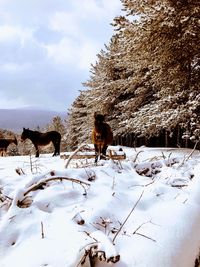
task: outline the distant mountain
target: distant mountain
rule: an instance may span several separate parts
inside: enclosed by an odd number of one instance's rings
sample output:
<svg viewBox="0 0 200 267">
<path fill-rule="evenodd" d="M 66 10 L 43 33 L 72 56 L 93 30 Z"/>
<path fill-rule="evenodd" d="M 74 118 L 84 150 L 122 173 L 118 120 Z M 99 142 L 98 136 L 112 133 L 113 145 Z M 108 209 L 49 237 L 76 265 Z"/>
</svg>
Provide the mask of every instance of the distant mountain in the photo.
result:
<svg viewBox="0 0 200 267">
<path fill-rule="evenodd" d="M 55 116 L 59 116 L 63 119 L 66 119 L 67 114 L 64 112 L 60 112 L 48 110 L 25 109 L 0 109 L 0 129 L 4 129 L 12 131 L 17 133 L 21 132 L 23 127 L 32 129 L 36 129 L 39 125 L 40 129 L 50 123 Z"/>
</svg>

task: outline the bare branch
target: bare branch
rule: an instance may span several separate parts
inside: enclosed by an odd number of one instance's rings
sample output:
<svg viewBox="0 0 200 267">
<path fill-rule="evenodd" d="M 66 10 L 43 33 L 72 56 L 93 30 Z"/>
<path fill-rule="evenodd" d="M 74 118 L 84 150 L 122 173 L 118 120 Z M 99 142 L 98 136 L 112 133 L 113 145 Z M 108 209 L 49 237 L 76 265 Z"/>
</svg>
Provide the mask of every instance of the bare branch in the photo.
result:
<svg viewBox="0 0 200 267">
<path fill-rule="evenodd" d="M 156 242 L 156 240 L 143 234 L 139 233 L 134 233 L 136 234 L 146 238 L 154 242 Z"/>
<path fill-rule="evenodd" d="M 138 151 L 136 155 L 135 156 L 134 160 L 132 161 L 135 163 L 140 153 L 145 152 L 143 151 Z"/>
<path fill-rule="evenodd" d="M 134 210 L 138 204 L 142 197 L 144 193 L 144 192 L 143 190 L 139 198 L 135 204 L 134 205 L 132 209 L 124 221 L 121 225 L 119 229 L 116 233 L 112 241 L 113 243 L 113 245 L 116 238 L 120 232 L 127 221 Z"/>
<path fill-rule="evenodd" d="M 81 212 L 78 212 L 77 215 L 76 213 L 72 219 L 74 221 L 78 224 L 81 225 L 85 224 L 85 220 L 81 217 L 80 213 L 83 212 L 82 210 Z"/>
<path fill-rule="evenodd" d="M 25 173 L 22 168 L 18 168 L 16 169 L 15 170 L 18 175 L 25 175 Z"/>
<path fill-rule="evenodd" d="M 186 161 L 190 160 L 189 159 L 192 155 L 196 149 L 197 146 L 199 142 L 199 141 L 200 140 L 196 141 L 193 149 L 186 159 L 184 160 Z"/>
<path fill-rule="evenodd" d="M 44 237 L 44 231 L 43 222 L 41 222 L 41 232 L 42 240 Z"/>
<path fill-rule="evenodd" d="M 65 168 L 67 168 L 70 162 L 73 158 L 81 149 L 82 148 L 88 145 L 86 144 L 81 144 L 70 156 L 67 161 L 65 165 Z"/>
<path fill-rule="evenodd" d="M 71 181 L 71 182 L 80 184 L 84 189 L 86 192 L 84 185 L 86 186 L 90 186 L 90 184 L 74 178 L 62 177 L 51 177 L 53 178 L 48 178 L 44 179 L 41 181 L 40 181 L 36 184 L 35 184 L 28 189 L 24 194 L 24 196 L 25 196 L 31 192 L 32 191 L 34 191 L 41 187 L 43 185 L 47 183 L 47 182 L 59 180 L 62 181 L 62 180 Z"/>
<path fill-rule="evenodd" d="M 144 225 L 148 223 L 151 223 L 151 221 L 147 221 L 149 222 L 145 222 L 138 226 L 134 232 L 132 233 L 135 234 L 136 234 L 151 240 L 154 242 L 156 242 L 156 240 L 152 238 L 138 232 L 139 229 Z"/>
</svg>

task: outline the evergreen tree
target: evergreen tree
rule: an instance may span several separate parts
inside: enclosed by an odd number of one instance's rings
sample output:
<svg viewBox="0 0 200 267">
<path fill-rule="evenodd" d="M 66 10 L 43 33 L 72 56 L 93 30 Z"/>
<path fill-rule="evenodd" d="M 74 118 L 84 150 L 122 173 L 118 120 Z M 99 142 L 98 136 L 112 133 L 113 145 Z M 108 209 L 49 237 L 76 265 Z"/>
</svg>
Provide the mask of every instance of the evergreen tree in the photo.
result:
<svg viewBox="0 0 200 267">
<path fill-rule="evenodd" d="M 125 30 L 122 34 L 129 36 L 130 42 L 134 39 L 134 45 L 131 46 L 135 54 L 139 55 L 139 66 L 146 67 L 150 70 L 150 74 L 151 86 L 155 93 L 155 98 L 147 105 L 141 106 L 138 111 L 130 122 L 130 128 L 137 130 L 150 136 L 157 134 L 161 129 L 165 129 L 169 131 L 173 130 L 179 123 L 184 122 L 187 126 L 191 117 L 197 117 L 198 115 L 195 111 L 198 98 L 199 98 L 199 74 L 200 28 L 199 22 L 200 6 L 197 1 L 177 1 L 168 0 L 164 1 L 124 1 L 124 5 L 129 13 L 140 17 L 140 22 L 139 31 L 134 29 L 133 38 L 130 38 L 132 31 Z M 138 37 L 134 38 L 136 32 Z M 141 123 L 140 127 L 137 122 Z M 192 101 L 195 106 L 192 106 Z"/>
<path fill-rule="evenodd" d="M 61 118 L 60 116 L 55 116 L 52 120 L 49 126 L 49 130 L 59 131 L 58 132 L 62 135 L 60 136 L 64 135 L 65 131 L 65 128 L 64 123 Z"/>
<path fill-rule="evenodd" d="M 113 22 L 116 32 L 107 46 L 100 52 L 96 65 L 92 67 L 90 80 L 83 84 L 89 88 L 81 97 L 82 107 L 77 106 L 77 100 L 72 106 L 70 113 L 73 123 L 73 132 L 78 127 L 74 142 L 84 141 L 86 137 L 85 132 L 92 117 L 93 112 L 98 110 L 108 114 L 108 119 L 114 131 L 115 136 L 124 137 L 131 134 L 143 136 L 149 138 L 164 133 L 171 137 L 180 124 L 186 130 L 198 132 L 200 106 L 199 102 L 200 96 L 199 90 L 200 76 L 200 6 L 198 1 L 194 0 L 121 0 L 124 8 L 125 15 L 116 17 Z M 85 112 L 80 116 L 80 111 L 84 107 Z M 180 133 L 176 133 L 176 139 L 180 138 Z"/>
<path fill-rule="evenodd" d="M 79 144 L 90 140 L 90 134 L 91 128 L 90 117 L 88 114 L 89 107 L 84 103 L 87 102 L 87 96 L 88 96 L 90 92 L 88 91 L 81 91 L 80 94 L 74 102 L 70 110 L 69 111 L 67 122 L 66 133 L 64 137 L 65 142 L 66 144 L 67 150 L 74 150 L 78 145 Z M 89 121 L 86 121 L 88 117 Z"/>
</svg>

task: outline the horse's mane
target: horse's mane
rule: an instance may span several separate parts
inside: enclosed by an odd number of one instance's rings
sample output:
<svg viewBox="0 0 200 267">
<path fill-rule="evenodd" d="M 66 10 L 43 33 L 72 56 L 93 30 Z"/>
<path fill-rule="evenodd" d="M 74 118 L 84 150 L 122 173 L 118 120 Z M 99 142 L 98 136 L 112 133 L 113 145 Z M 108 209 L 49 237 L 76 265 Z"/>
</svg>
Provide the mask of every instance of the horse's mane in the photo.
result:
<svg viewBox="0 0 200 267">
<path fill-rule="evenodd" d="M 28 128 L 26 129 L 25 127 L 25 130 L 33 133 L 41 133 L 39 131 L 35 130 L 31 130 Z"/>
<path fill-rule="evenodd" d="M 42 133 L 36 130 L 32 131 L 33 132 L 37 134 L 41 134 Z M 31 131 L 31 130 L 30 130 Z"/>
</svg>

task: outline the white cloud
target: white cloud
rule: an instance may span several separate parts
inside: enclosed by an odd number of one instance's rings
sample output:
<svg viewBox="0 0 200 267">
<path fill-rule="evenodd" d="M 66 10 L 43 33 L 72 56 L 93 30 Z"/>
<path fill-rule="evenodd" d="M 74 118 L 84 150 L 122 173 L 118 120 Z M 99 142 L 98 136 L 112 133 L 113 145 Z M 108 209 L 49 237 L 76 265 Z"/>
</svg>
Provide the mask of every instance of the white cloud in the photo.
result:
<svg viewBox="0 0 200 267">
<path fill-rule="evenodd" d="M 116 11 L 121 9 L 121 2 L 117 0 L 75 0 L 77 1 L 73 1 L 73 10 L 74 8 L 76 15 L 77 13 L 77 20 L 78 18 L 78 17 L 94 21 L 95 20 L 99 20 L 105 19 L 106 21 L 108 17 L 109 18 L 112 19 L 115 14 L 116 16 Z"/>
<path fill-rule="evenodd" d="M 1 96 L 0 99 L 0 107 L 1 109 L 5 109 L 10 108 L 10 109 L 23 108 L 28 106 L 28 104 L 24 102 L 24 101 L 22 97 L 10 98 L 9 99 Z"/>
<path fill-rule="evenodd" d="M 70 105 L 77 95 L 78 90 L 83 89 L 81 84 L 88 79 L 90 67 L 96 60 L 96 54 L 104 47 L 104 43 L 108 42 L 112 34 L 112 29 L 110 23 L 116 14 L 117 16 L 121 6 L 120 0 L 32 0 L 0 0 L 0 91 L 5 93 L 4 101 L 0 102 L 0 108 L 3 106 L 14 106 L 13 99 L 17 99 L 20 94 L 20 100 L 16 100 L 19 105 L 28 104 L 32 106 L 38 105 L 48 101 L 55 108 L 60 109 Z M 42 98 L 36 95 L 36 92 L 42 92 Z"/>
<path fill-rule="evenodd" d="M 54 60 L 57 64 L 69 64 L 73 63 L 76 64 L 74 59 L 75 59 L 76 52 L 78 48 L 77 44 L 74 43 L 73 40 L 71 40 L 67 38 L 64 38 L 57 43 L 56 44 L 44 45 L 48 52 L 48 56 Z"/>
<path fill-rule="evenodd" d="M 61 32 L 66 33 L 73 36 L 74 35 L 76 36 L 80 31 L 77 18 L 76 19 L 77 14 L 73 12 L 74 13 L 68 12 L 56 12 L 52 18 L 50 20 L 50 29 Z"/>
<path fill-rule="evenodd" d="M 88 23 L 87 27 L 95 27 L 95 23 L 101 21 L 101 22 L 106 21 L 112 21 L 114 17 L 118 14 L 115 11 L 120 10 L 121 4 L 119 0 L 78 0 L 74 1 L 70 0 L 71 5 L 69 11 L 61 11 L 57 12 L 51 17 L 50 22 L 50 26 L 53 30 L 60 31 L 64 33 L 75 35 L 80 34 L 82 35 L 87 33 L 80 30 L 84 27 L 84 23 Z"/>
<path fill-rule="evenodd" d="M 105 12 L 106 10 L 107 15 L 108 13 L 110 17 L 113 18 L 115 18 L 113 17 L 120 14 L 115 11 L 118 11 L 119 12 L 122 6 L 120 1 L 112 0 L 100 0 L 101 3 L 102 1 L 103 8 Z"/>
<path fill-rule="evenodd" d="M 32 31 L 30 31 L 30 29 L 23 28 L 23 29 L 19 27 L 7 25 L 0 25 L 0 42 L 6 42 L 10 41 L 10 42 L 15 40 L 18 39 L 23 43 L 25 40 L 30 39 L 32 35 Z"/>
<path fill-rule="evenodd" d="M 97 50 L 99 53 L 100 48 L 100 44 L 90 40 L 91 41 L 84 42 L 80 49 L 78 54 L 79 58 L 78 65 L 80 69 L 82 69 L 89 70 L 92 63 L 94 64 L 97 58 L 96 56 L 97 54 Z"/>
<path fill-rule="evenodd" d="M 51 30 L 57 31 L 62 33 L 64 37 L 56 43 L 45 46 L 48 50 L 48 55 L 58 64 L 69 64 L 74 66 L 75 68 L 89 70 L 92 62 L 93 64 L 96 60 L 96 55 L 101 50 L 99 49 L 104 48 L 104 44 L 107 40 L 102 41 L 102 36 L 105 36 L 105 28 L 104 21 L 107 21 L 107 26 L 106 33 L 110 30 L 109 39 L 111 36 L 111 28 L 110 23 L 116 14 L 116 10 L 119 10 L 121 3 L 117 0 L 78 0 L 69 2 L 71 3 L 69 10 L 56 12 L 51 18 L 49 26 Z"/>
<path fill-rule="evenodd" d="M 51 45 L 45 46 L 48 52 L 48 56 L 57 64 L 61 64 L 65 65 L 70 66 L 77 69 L 88 70 L 90 67 L 91 63 L 94 63 L 96 56 L 97 52 L 100 48 L 100 44 L 95 42 L 94 40 L 90 40 L 86 39 L 82 40 L 81 43 L 74 41 L 73 39 L 63 38 L 59 43 Z"/>
<path fill-rule="evenodd" d="M 0 72 L 4 72 L 4 76 L 6 72 L 7 73 L 12 73 L 22 71 L 20 72 L 27 70 L 29 67 L 30 69 L 30 64 L 26 63 L 24 64 L 10 63 L 6 63 L 1 65 L 0 66 Z"/>
</svg>

